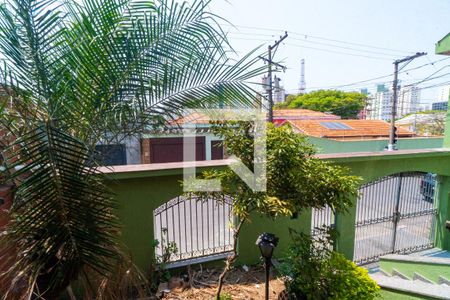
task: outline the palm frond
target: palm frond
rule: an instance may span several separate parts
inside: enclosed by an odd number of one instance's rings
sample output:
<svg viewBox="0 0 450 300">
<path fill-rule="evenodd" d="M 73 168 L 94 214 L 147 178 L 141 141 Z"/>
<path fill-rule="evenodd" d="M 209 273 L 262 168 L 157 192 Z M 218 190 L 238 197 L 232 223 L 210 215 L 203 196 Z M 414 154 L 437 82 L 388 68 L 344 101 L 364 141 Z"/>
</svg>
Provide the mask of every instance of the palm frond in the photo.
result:
<svg viewBox="0 0 450 300">
<path fill-rule="evenodd" d="M 57 49 L 64 45 L 61 43 L 62 23 L 63 18 L 57 0 L 47 0 L 43 1 L 31 0 L 7 0 L 0 7 L 0 48 L 8 63 L 13 71 L 13 75 L 20 84 L 22 89 L 31 90 L 36 98 L 50 105 L 52 97 L 55 92 L 55 87 L 59 81 L 58 75 L 61 49 Z"/>
<path fill-rule="evenodd" d="M 253 51 L 238 61 L 230 59 L 230 49 L 226 36 L 218 24 L 218 17 L 206 11 L 209 1 L 196 0 L 180 3 L 174 0 L 82 0 L 4 0 L 0 6 L 0 53 L 5 59 L 5 65 L 0 68 L 0 88 L 7 92 L 7 104 L 3 107 L 0 122 L 0 133 L 5 144 L 12 144 L 3 151 L 6 160 L 7 180 L 15 182 L 16 190 L 11 215 L 12 221 L 1 239 L 7 253 L 17 253 L 11 260 L 7 254 L 0 254 L 2 263 L 9 266 L 7 278 L 13 277 L 6 298 L 16 288 L 26 287 L 25 294 L 39 291 L 49 298 L 75 278 L 89 286 L 89 278 L 84 275 L 94 272 L 107 279 L 122 254 L 118 247 L 118 222 L 113 213 L 115 204 L 100 175 L 96 171 L 91 150 L 100 138 L 128 133 L 139 134 L 152 122 L 178 116 L 184 108 L 206 108 L 220 105 L 255 105 L 256 94 L 249 81 L 264 71 Z"/>
<path fill-rule="evenodd" d="M 78 11 L 72 21 L 73 29 L 68 31 L 69 40 L 77 41 L 77 47 L 69 58 L 75 74 L 77 99 L 84 99 L 71 110 L 74 114 L 86 113 L 86 107 L 91 107 L 89 118 L 103 116 L 106 120 L 112 116 L 111 123 L 118 124 L 145 123 L 155 114 L 178 115 L 181 108 L 194 106 L 203 107 L 207 101 L 211 107 L 219 102 L 231 105 L 254 105 L 256 93 L 249 87 L 248 80 L 263 72 L 264 66 L 256 66 L 258 61 L 248 56 L 236 63 L 227 58 L 225 49 L 228 44 L 225 34 L 211 22 L 212 16 L 206 12 L 206 2 L 196 1 L 190 6 L 185 3 L 181 5 L 174 1 L 160 1 L 153 5 L 146 6 L 134 1 L 125 4 L 121 2 L 110 6 L 114 13 L 107 11 L 92 15 L 91 11 L 97 11 L 97 0 L 88 0 Z M 100 24 L 100 29 L 93 30 L 91 23 Z M 76 119 L 87 118 L 78 114 Z M 119 17 L 122 10 L 126 12 Z"/>
<path fill-rule="evenodd" d="M 44 123 L 28 132 L 20 138 L 5 152 L 10 175 L 7 179 L 18 182 L 13 205 L 11 209 L 11 221 L 1 242 L 2 245 L 8 245 L 5 253 L 16 253 L 15 257 L 6 254 L 0 261 L 8 264 L 12 258 L 15 260 L 7 273 L 16 275 L 12 282 L 10 290 L 4 295 L 9 295 L 14 290 L 20 289 L 20 284 L 27 283 L 26 295 L 39 290 L 43 293 L 60 292 L 85 269 L 89 269 L 108 278 L 115 265 L 115 260 L 119 260 L 117 248 L 118 223 L 113 211 L 115 203 L 110 192 L 105 186 L 92 164 L 92 155 L 83 143 L 59 130 L 52 123 Z M 52 299 L 51 294 L 43 298 Z"/>
</svg>

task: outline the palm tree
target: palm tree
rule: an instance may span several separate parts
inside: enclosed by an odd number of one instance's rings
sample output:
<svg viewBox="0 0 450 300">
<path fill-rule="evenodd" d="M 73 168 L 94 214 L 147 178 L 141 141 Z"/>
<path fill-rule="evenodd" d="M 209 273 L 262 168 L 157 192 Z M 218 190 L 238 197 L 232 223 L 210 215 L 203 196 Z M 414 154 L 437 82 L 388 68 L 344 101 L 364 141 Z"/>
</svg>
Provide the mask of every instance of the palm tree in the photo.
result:
<svg viewBox="0 0 450 300">
<path fill-rule="evenodd" d="M 3 294 L 5 299 L 37 297 L 51 299 L 57 296 L 75 280 L 91 295 L 96 295 L 95 279 L 108 280 L 124 258 L 119 240 L 120 224 L 114 213 L 116 205 L 113 195 L 107 188 L 95 162 L 94 146 L 100 139 L 137 134 L 151 124 L 179 115 L 183 108 L 202 108 L 215 106 L 218 102 L 235 105 L 252 105 L 255 93 L 247 82 L 262 71 L 264 67 L 257 67 L 252 53 L 237 61 L 231 59 L 226 36 L 218 24 L 221 19 L 206 10 L 209 1 L 194 1 L 189 4 L 166 0 L 86 0 L 82 2 L 66 0 L 4 0 L 0 5 L 0 58 L 4 59 L 0 71 L 0 90 L 7 95 L 0 102 L 0 132 L 2 138 L 5 180 L 14 184 L 14 200 L 10 213 L 11 221 L 1 236 L 0 262 L 6 270 L 0 279 L 9 283 Z"/>
</svg>

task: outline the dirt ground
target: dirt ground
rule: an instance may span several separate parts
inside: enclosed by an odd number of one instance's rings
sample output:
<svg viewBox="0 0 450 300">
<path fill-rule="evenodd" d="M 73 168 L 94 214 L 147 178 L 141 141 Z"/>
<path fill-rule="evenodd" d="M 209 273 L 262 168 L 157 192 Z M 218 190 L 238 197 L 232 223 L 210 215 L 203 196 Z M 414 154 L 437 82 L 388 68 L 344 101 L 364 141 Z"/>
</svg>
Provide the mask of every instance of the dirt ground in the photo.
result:
<svg viewBox="0 0 450 300">
<path fill-rule="evenodd" d="M 234 300 L 239 300 L 243 299 L 248 300 L 254 299 L 255 300 L 264 299 L 265 289 L 264 271 L 263 267 L 252 267 L 247 269 L 248 271 L 241 267 L 238 267 L 229 272 L 226 278 L 222 294 L 227 294 Z M 163 299 L 171 300 L 192 299 L 213 299 L 216 289 L 218 279 L 221 269 L 202 269 L 190 272 L 189 282 L 184 284 L 184 287 L 172 289 L 170 293 L 166 294 Z M 271 277 L 269 288 L 270 299 L 277 299 L 279 293 L 284 290 L 284 282 L 279 278 Z"/>
</svg>

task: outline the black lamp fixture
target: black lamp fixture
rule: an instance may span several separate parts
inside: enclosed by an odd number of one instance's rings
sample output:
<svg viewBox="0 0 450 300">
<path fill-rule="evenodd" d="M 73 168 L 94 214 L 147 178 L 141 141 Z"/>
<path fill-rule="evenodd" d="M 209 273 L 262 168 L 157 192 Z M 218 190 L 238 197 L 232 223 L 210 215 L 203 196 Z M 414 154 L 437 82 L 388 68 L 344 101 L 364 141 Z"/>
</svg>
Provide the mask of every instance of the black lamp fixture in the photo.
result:
<svg viewBox="0 0 450 300">
<path fill-rule="evenodd" d="M 271 263 L 271 261 L 275 247 L 278 245 L 279 238 L 274 235 L 275 234 L 269 233 L 263 233 L 257 238 L 256 245 L 260 248 L 261 255 L 264 260 L 265 264 L 266 277 L 265 284 L 265 299 L 268 300 L 269 298 L 269 278 Z"/>
</svg>

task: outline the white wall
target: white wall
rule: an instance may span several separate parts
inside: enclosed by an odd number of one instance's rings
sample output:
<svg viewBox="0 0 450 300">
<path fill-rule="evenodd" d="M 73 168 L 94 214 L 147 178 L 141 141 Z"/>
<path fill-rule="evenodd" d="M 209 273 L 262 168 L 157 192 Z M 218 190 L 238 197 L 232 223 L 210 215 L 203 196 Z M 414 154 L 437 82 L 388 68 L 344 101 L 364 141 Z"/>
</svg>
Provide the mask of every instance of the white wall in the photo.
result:
<svg viewBox="0 0 450 300">
<path fill-rule="evenodd" d="M 126 147 L 126 154 L 127 164 L 140 164 L 141 162 L 141 149 L 140 138 L 135 137 L 131 137 L 126 139 L 125 139 L 124 143 Z"/>
</svg>

